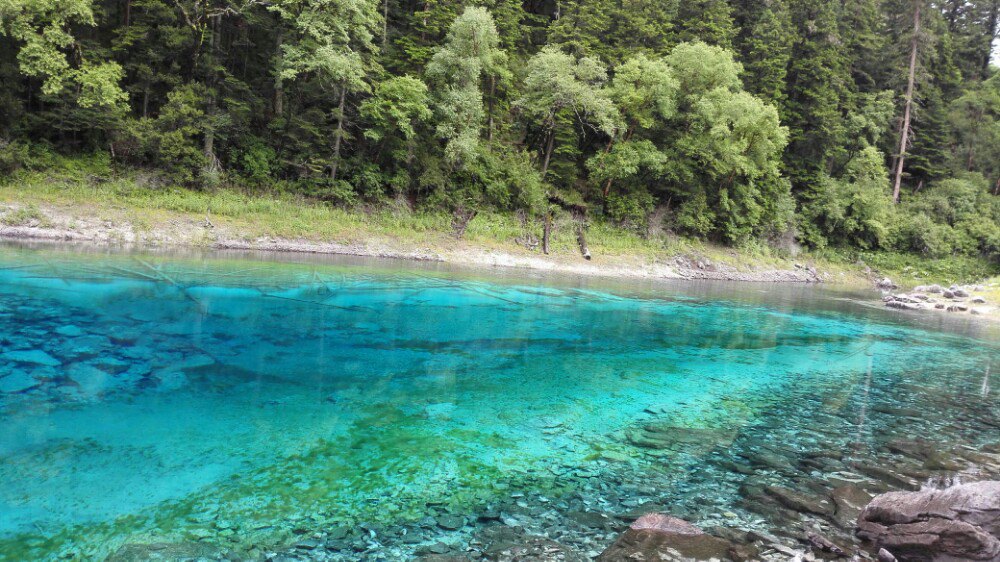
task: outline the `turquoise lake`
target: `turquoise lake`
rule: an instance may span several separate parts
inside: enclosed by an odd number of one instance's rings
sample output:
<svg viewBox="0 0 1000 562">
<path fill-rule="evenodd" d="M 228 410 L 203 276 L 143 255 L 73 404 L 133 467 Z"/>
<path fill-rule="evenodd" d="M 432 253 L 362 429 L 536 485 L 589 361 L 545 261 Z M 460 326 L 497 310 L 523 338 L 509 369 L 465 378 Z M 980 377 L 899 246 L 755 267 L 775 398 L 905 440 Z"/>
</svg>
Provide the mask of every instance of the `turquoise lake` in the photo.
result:
<svg viewBox="0 0 1000 562">
<path fill-rule="evenodd" d="M 1000 398 L 990 372 L 1000 369 L 997 330 L 974 322 L 880 310 L 861 301 L 874 296 L 814 287 L 724 284 L 617 283 L 348 258 L 266 257 L 235 254 L 178 255 L 113 253 L 77 248 L 4 246 L 0 256 L 0 560 L 103 559 L 128 543 L 195 543 L 252 560 L 320 533 L 328 543 L 322 555 L 299 551 L 305 559 L 404 560 L 431 543 L 462 549 L 483 525 L 518 526 L 574 545 L 590 557 L 614 540 L 616 525 L 589 524 L 581 512 L 614 516 L 656 505 L 699 525 L 771 530 L 781 528 L 740 496 L 747 477 L 801 486 L 813 471 L 799 461 L 832 450 L 853 459 L 878 459 L 888 441 L 918 434 L 970 449 L 999 440 Z M 650 445 L 646 433 L 652 419 L 676 437 Z"/>
</svg>

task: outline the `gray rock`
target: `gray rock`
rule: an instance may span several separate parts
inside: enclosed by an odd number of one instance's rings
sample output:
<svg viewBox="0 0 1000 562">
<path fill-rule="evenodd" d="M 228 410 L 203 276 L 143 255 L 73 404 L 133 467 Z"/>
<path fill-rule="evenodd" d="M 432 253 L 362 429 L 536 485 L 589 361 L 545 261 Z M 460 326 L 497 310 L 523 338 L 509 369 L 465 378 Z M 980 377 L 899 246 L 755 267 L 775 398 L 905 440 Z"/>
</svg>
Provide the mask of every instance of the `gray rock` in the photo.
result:
<svg viewBox="0 0 1000 562">
<path fill-rule="evenodd" d="M 875 543 L 876 547 L 885 549 L 901 561 L 940 562 L 959 560 L 973 560 L 1000 562 L 1000 482 L 993 481 L 959 485 L 943 490 L 925 490 L 918 492 L 891 492 L 876 497 L 863 511 L 858 519 L 857 535 L 861 538 Z"/>
<path fill-rule="evenodd" d="M 876 286 L 881 289 L 894 289 L 898 286 L 889 278 L 887 277 L 880 280 L 876 283 Z"/>
</svg>

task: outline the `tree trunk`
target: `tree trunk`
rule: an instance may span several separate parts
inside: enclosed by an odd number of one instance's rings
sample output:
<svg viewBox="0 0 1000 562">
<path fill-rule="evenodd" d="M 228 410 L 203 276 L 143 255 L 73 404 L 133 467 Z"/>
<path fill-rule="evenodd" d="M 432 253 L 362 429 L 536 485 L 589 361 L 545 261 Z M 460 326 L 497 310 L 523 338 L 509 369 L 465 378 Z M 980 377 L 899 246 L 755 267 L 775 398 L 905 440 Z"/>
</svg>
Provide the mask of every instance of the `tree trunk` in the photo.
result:
<svg viewBox="0 0 1000 562">
<path fill-rule="evenodd" d="M 384 50 L 387 42 L 387 24 L 389 7 L 388 0 L 384 0 L 383 5 L 383 25 L 381 45 Z"/>
<path fill-rule="evenodd" d="M 612 184 L 612 179 L 610 176 L 606 181 L 603 190 L 603 195 L 605 210 L 606 212 L 607 200 Z M 610 153 L 613 148 L 615 142 L 615 138 L 616 137 L 612 136 L 609 141 L 607 145 L 605 150 L 605 154 Z"/>
<path fill-rule="evenodd" d="M 488 106 L 488 126 L 487 137 L 488 141 L 493 141 L 494 121 L 494 103 L 496 87 L 496 76 L 490 76 L 490 90 Z"/>
<path fill-rule="evenodd" d="M 206 171 L 219 171 L 219 162 L 214 152 L 215 117 L 217 101 L 215 88 L 217 81 L 215 72 L 211 71 L 206 81 L 209 92 L 206 116 L 207 125 L 203 143 L 203 151 L 207 161 Z M 218 58 L 221 19 L 221 15 L 210 18 L 209 27 L 211 34 L 211 41 L 210 45 L 213 65 L 217 62 Z"/>
<path fill-rule="evenodd" d="M 582 221 L 578 224 L 578 241 L 580 248 L 581 253 L 585 260 L 591 260 L 591 255 L 585 238 L 584 225 Z"/>
<path fill-rule="evenodd" d="M 544 254 L 548 255 L 549 253 L 550 237 L 552 225 L 552 212 L 547 210 L 545 214 L 543 232 L 542 246 Z"/>
<path fill-rule="evenodd" d="M 609 177 L 606 181 L 603 191 L 604 207 L 605 213 L 607 210 L 607 200 L 613 183 L 613 179 Z M 625 134 L 623 137 L 623 142 L 628 142 L 634 134 L 635 126 L 630 124 L 626 130 Z M 605 152 L 610 153 L 615 143 L 615 138 L 612 136 L 606 148 Z"/>
<path fill-rule="evenodd" d="M 993 0 L 990 5 L 990 9 L 986 24 L 987 29 L 986 46 L 986 50 L 982 66 L 982 70 L 981 77 L 985 79 L 990 76 L 990 64 L 992 56 L 992 49 L 993 43 L 1000 31 L 1000 0 Z"/>
<path fill-rule="evenodd" d="M 893 203 L 899 203 L 902 177 L 905 161 L 905 157 L 908 146 L 911 117 L 915 83 L 915 76 L 919 41 L 921 0 L 915 1 L 914 17 L 914 27 L 911 45 L 907 90 L 905 99 L 903 123 L 900 138 L 898 158 L 895 173 L 893 193 Z"/>
<path fill-rule="evenodd" d="M 335 133 L 334 150 L 333 161 L 331 167 L 331 179 L 336 181 L 340 157 L 341 140 L 343 135 L 344 121 L 345 118 L 346 84 L 342 84 L 341 89 L 339 103 L 337 127 Z"/>
<path fill-rule="evenodd" d="M 554 129 L 549 132 L 549 134 L 543 164 L 541 172 L 542 180 L 546 176 L 554 146 L 555 134 Z"/>
<path fill-rule="evenodd" d="M 280 75 L 283 65 L 283 34 L 279 29 L 276 39 L 276 53 L 274 87 L 273 106 L 272 106 L 274 117 L 280 117 L 284 112 L 284 94 L 283 81 Z"/>
<path fill-rule="evenodd" d="M 206 170 L 211 171 L 216 171 L 216 157 L 214 153 L 214 128 L 210 125 L 206 130 L 203 142 L 203 152 L 206 159 Z"/>
</svg>

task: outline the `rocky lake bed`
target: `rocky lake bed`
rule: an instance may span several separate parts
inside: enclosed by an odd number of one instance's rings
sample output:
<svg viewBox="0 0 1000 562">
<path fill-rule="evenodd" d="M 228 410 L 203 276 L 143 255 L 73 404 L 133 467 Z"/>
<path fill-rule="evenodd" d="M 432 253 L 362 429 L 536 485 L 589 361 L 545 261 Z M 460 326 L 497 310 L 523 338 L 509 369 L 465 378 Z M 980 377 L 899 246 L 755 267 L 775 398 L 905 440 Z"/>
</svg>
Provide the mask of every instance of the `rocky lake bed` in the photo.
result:
<svg viewBox="0 0 1000 562">
<path fill-rule="evenodd" d="M 18 284 L 0 284 L 0 414 L 5 424 L 0 474 L 9 485 L 0 494 L 12 517 L 0 541 L 0 560 L 177 560 L 372 561 L 795 560 L 949 560 L 960 547 L 969 559 L 989 560 L 997 538 L 998 497 L 989 486 L 986 506 L 969 502 L 967 495 L 879 499 L 892 492 L 921 493 L 1000 479 L 1000 407 L 990 383 L 993 344 L 952 334 L 935 334 L 881 321 L 858 325 L 856 318 L 821 310 L 801 316 L 752 304 L 730 305 L 686 297 L 672 301 L 628 299 L 595 292 L 467 284 L 458 287 L 423 277 L 363 276 L 294 268 L 262 287 L 233 282 L 246 263 L 199 271 L 128 259 L 101 265 L 35 260 L 28 272 L 24 255 L 2 275 L 18 275 Z M 406 316 L 386 320 L 383 309 L 412 301 L 445 317 L 472 307 L 488 327 L 535 326 L 538 302 L 577 314 L 565 335 L 533 338 L 559 359 L 547 364 L 543 353 L 513 364 L 525 344 L 502 333 L 476 340 L 483 327 L 458 316 L 470 332 L 441 341 L 395 334 Z M 580 341 L 580 326 L 599 326 L 593 337 L 601 350 L 649 342 L 649 348 L 630 349 L 628 370 L 619 355 L 594 355 L 591 340 Z M 208 436 L 218 440 L 194 452 L 160 443 L 194 442 L 204 420 L 228 424 Z M 329 381 L 300 357 L 336 357 L 342 369 Z M 929 522 L 907 507 L 909 501 L 957 506 Z M 588 367 L 601 375 L 577 381 L 588 392 L 554 383 Z M 305 335 L 330 342 L 350 341 L 334 354 L 326 348 L 300 348 Z M 40 492 L 50 513 L 65 511 L 67 520 L 34 522 Z M 107 507 L 100 497 L 116 498 L 121 487 L 135 490 L 134 505 Z M 105 428 L 106 434 L 81 438 L 78 419 Z M 644 370 L 671 369 L 658 376 L 635 372 L 636 358 L 652 355 Z M 430 362 L 402 373 L 397 365 L 416 356 Z M 481 375 L 487 351 L 500 358 L 486 377 Z M 480 354 L 475 370 L 461 371 L 471 349 Z M 226 331 L 237 320 L 254 329 L 249 335 Z M 494 434 L 471 433 L 486 420 L 495 420 Z M 366 394 L 378 369 L 388 382 Z M 263 452 L 253 452 L 240 440 L 259 441 Z M 565 366 L 582 353 L 590 358 L 585 365 Z M 467 296 L 459 308 L 451 299 L 458 290 Z M 332 467 L 355 478 L 346 486 Z M 600 324 L 625 314 L 630 322 Z M 108 480 L 95 476 L 115 464 Z M 503 315 L 482 315 L 498 304 Z M 505 375 L 519 392 L 505 391 Z M 440 469 L 422 474 L 446 455 Z M 691 390 L 714 385 L 704 396 Z M 762 331 L 762 318 L 777 325 Z"/>
</svg>

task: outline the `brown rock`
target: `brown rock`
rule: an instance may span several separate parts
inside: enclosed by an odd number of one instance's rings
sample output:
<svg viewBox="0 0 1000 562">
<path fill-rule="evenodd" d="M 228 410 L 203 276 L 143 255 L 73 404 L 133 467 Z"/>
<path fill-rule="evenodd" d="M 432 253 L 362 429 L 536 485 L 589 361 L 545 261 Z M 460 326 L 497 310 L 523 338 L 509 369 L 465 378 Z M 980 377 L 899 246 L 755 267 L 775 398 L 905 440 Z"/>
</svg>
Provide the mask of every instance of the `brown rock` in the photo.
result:
<svg viewBox="0 0 1000 562">
<path fill-rule="evenodd" d="M 686 561 L 691 560 L 701 561 L 708 560 L 741 560 L 745 553 L 728 541 L 707 534 L 699 528 L 683 520 L 660 513 L 649 513 L 639 518 L 607 549 L 597 558 L 597 562 L 616 562 L 626 560 Z"/>
<path fill-rule="evenodd" d="M 979 482 L 956 486 L 943 490 L 928 490 L 917 492 L 892 492 L 878 496 L 862 511 L 857 524 L 857 535 L 885 549 L 901 561 L 938 562 L 969 560 L 1000 562 L 1000 482 Z"/>
</svg>

